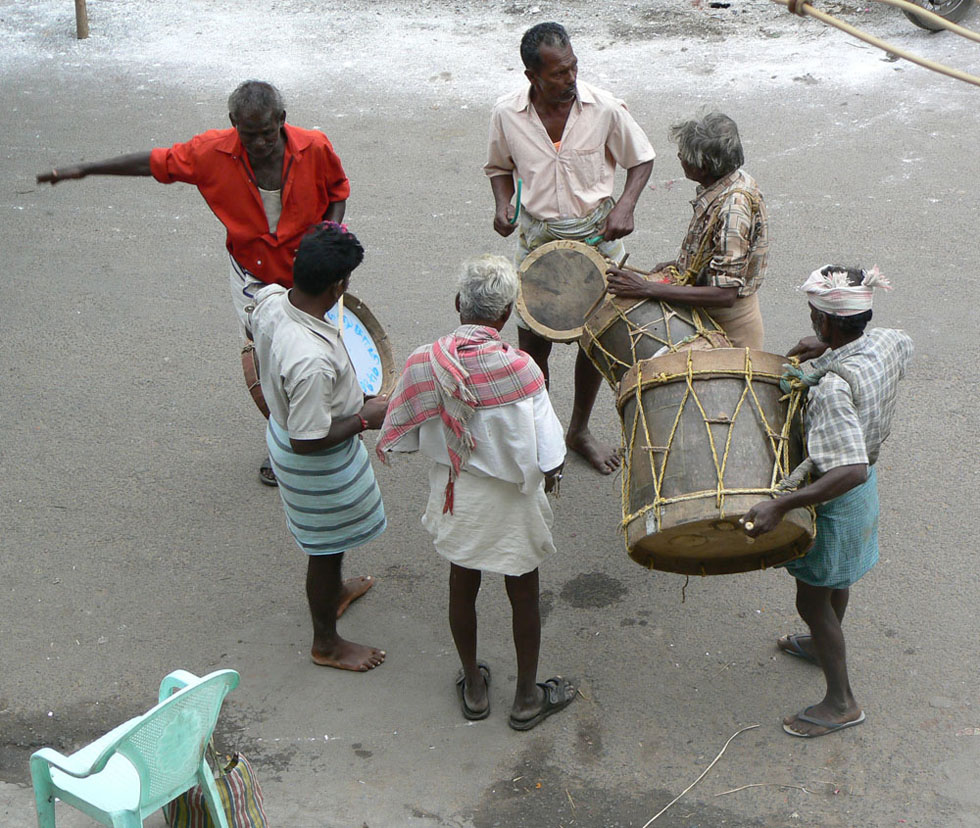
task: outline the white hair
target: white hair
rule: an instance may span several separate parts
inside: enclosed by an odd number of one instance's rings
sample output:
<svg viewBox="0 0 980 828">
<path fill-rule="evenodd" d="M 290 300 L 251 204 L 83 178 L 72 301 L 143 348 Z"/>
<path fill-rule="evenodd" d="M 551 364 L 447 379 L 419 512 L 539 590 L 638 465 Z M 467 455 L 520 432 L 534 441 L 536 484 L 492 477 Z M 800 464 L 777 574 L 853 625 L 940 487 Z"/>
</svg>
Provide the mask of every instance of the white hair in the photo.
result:
<svg viewBox="0 0 980 828">
<path fill-rule="evenodd" d="M 457 285 L 461 315 L 467 318 L 490 322 L 500 318 L 508 306 L 516 301 L 518 289 L 518 278 L 513 265 L 509 260 L 499 255 L 487 254 L 469 259 L 462 264 Z"/>
<path fill-rule="evenodd" d="M 674 124 L 669 131 L 669 139 L 678 145 L 681 158 L 690 165 L 700 168 L 715 178 L 721 178 L 739 168 L 744 162 L 744 155 L 736 123 L 730 117 L 718 112 L 709 112 L 701 117 Z"/>
</svg>

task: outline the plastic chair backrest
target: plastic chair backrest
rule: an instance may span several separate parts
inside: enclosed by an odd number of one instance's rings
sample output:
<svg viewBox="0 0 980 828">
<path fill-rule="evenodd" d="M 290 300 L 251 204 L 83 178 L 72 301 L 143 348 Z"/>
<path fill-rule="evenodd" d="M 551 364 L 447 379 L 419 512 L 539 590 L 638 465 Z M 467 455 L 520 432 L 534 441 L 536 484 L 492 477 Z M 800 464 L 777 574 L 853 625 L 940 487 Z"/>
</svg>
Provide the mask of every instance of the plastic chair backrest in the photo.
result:
<svg viewBox="0 0 980 828">
<path fill-rule="evenodd" d="M 117 744 L 116 751 L 126 757 L 136 769 L 141 781 L 140 809 L 143 814 L 158 809 L 194 784 L 208 741 L 211 737 L 224 697 L 238 684 L 238 674 L 232 670 L 222 670 L 183 688 L 146 713 L 141 719 Z"/>
</svg>

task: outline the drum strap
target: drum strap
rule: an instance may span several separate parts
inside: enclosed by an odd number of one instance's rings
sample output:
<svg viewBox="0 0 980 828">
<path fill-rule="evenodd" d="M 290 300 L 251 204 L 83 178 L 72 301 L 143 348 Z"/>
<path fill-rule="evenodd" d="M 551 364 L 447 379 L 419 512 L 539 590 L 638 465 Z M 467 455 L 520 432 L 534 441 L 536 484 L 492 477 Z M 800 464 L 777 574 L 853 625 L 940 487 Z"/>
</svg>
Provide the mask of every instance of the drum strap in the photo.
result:
<svg viewBox="0 0 980 828">
<path fill-rule="evenodd" d="M 667 268 L 676 284 L 685 285 L 693 285 L 712 258 L 714 249 L 714 237 L 722 221 L 724 201 L 712 213 L 702 234 L 698 249 L 686 270 L 682 274 L 674 265 Z M 758 195 L 742 188 L 734 188 L 725 191 L 724 195 L 741 194 L 745 196 L 750 204 L 750 223 L 754 224 L 760 208 L 760 200 Z"/>
</svg>

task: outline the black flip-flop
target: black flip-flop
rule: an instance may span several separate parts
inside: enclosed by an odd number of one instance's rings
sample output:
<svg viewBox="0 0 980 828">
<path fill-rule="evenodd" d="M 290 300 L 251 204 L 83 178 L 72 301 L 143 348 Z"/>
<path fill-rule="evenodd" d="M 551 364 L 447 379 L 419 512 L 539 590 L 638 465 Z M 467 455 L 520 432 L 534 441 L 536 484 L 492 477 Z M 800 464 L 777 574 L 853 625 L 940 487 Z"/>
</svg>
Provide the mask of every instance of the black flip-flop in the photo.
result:
<svg viewBox="0 0 980 828">
<path fill-rule="evenodd" d="M 846 722 L 832 722 L 820 719 L 809 715 L 812 706 L 797 714 L 794 720 L 816 725 L 826 729 L 823 733 L 814 734 L 798 732 L 792 729 L 790 724 L 783 724 L 784 731 L 792 736 L 800 738 L 818 738 L 845 729 L 859 725 L 865 721 L 866 716 L 863 710 L 857 719 Z"/>
<path fill-rule="evenodd" d="M 782 652 L 800 659 L 812 664 L 818 665 L 816 657 L 802 647 L 799 642 L 804 639 L 812 639 L 812 636 L 805 634 L 790 634 L 777 639 L 777 645 Z M 787 646 L 783 646 L 780 642 L 785 641 Z"/>
<path fill-rule="evenodd" d="M 278 482 L 271 464 L 271 460 L 267 457 L 263 462 L 259 470 L 259 481 L 265 485 L 273 487 L 278 486 Z"/>
<path fill-rule="evenodd" d="M 536 685 L 543 689 L 544 697 L 543 706 L 539 712 L 529 719 L 519 719 L 511 715 L 508 723 L 511 728 L 518 731 L 525 731 L 533 728 L 549 716 L 567 707 L 575 698 L 577 691 L 570 681 L 558 675 Z"/>
<path fill-rule="evenodd" d="M 469 721 L 478 721 L 486 719 L 490 714 L 490 709 L 489 694 L 487 701 L 487 709 L 480 711 L 475 711 L 468 706 L 465 697 L 465 674 L 463 668 L 459 669 L 455 682 L 456 689 L 461 711 L 465 719 Z M 478 661 L 477 666 L 485 681 L 488 691 L 490 686 L 491 678 L 490 668 L 486 662 Z"/>
</svg>

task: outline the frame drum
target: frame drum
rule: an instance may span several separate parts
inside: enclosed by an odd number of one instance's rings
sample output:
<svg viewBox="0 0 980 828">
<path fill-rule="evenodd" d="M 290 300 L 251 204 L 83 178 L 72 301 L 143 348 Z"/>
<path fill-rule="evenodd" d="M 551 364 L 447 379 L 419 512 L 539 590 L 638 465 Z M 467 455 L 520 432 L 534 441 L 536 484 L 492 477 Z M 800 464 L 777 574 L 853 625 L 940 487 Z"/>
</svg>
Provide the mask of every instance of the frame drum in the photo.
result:
<svg viewBox="0 0 980 828">
<path fill-rule="evenodd" d="M 391 347 L 386 333 L 366 304 L 350 293 L 344 293 L 343 339 L 363 393 L 367 396 L 390 393 L 394 389 L 397 379 Z M 250 340 L 243 348 L 241 355 L 243 371 L 248 389 L 254 402 L 265 418 L 269 418 L 269 410 L 261 389 L 258 363 L 253 344 Z M 338 319 L 337 306 L 326 313 L 326 320 L 337 326 Z"/>
<path fill-rule="evenodd" d="M 580 337 L 586 316 L 594 307 L 604 292 L 606 284 L 605 273 L 610 263 L 594 248 L 581 242 L 566 240 L 556 240 L 536 248 L 522 262 L 519 271 L 518 311 L 531 330 L 545 339 L 557 342 L 572 342 Z"/>
</svg>

